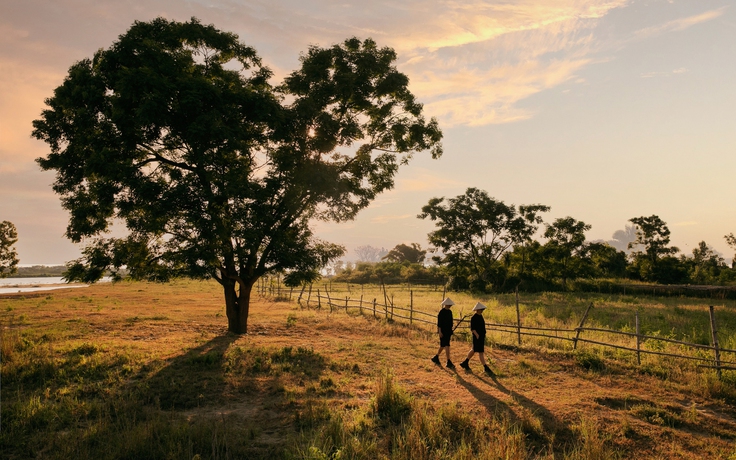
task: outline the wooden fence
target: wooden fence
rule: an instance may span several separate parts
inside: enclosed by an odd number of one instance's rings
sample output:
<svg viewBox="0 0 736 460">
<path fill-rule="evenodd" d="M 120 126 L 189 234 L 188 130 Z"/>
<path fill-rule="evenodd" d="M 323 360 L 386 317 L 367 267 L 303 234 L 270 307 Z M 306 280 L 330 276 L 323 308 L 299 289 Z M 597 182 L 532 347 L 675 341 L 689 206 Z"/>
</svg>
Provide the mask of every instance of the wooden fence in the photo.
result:
<svg viewBox="0 0 736 460">
<path fill-rule="evenodd" d="M 736 370 L 736 350 L 719 347 L 718 335 L 714 307 L 709 307 L 711 335 L 711 345 L 705 345 L 676 340 L 664 337 L 641 334 L 640 329 L 639 315 L 636 311 L 636 333 L 600 328 L 586 327 L 585 324 L 593 304 L 589 304 L 582 317 L 578 326 L 574 328 L 551 328 L 527 326 L 522 325 L 520 316 L 518 290 L 516 296 L 516 324 L 508 324 L 485 322 L 488 330 L 511 334 L 516 337 L 517 346 L 522 344 L 522 336 L 535 337 L 572 342 L 573 349 L 577 349 L 578 343 L 588 343 L 604 347 L 629 351 L 636 353 L 637 363 L 641 365 L 641 354 L 647 354 L 677 358 L 699 362 L 698 367 L 715 369 L 720 379 L 722 370 Z M 362 295 L 357 299 L 330 296 L 329 291 L 322 292 L 319 288 L 315 294 L 310 286 L 309 290 L 302 289 L 297 300 L 301 308 L 329 309 L 330 313 L 342 311 L 348 314 L 350 309 L 357 310 L 362 314 L 367 314 L 393 321 L 404 321 L 411 325 L 429 325 L 436 327 L 437 315 L 414 309 L 413 292 L 411 290 L 409 308 L 393 304 L 393 296 L 389 297 L 384 287 L 384 302 L 380 303 L 377 298 L 364 299 Z M 680 354 L 642 348 L 644 341 L 656 341 L 675 344 L 693 351 L 695 354 Z M 582 335 L 586 332 L 593 332 L 630 337 L 634 342 L 630 347 L 587 338 Z M 455 320 L 455 328 L 464 323 L 469 323 L 468 314 L 463 317 Z M 721 354 L 728 354 L 734 357 L 730 360 L 724 360 Z M 701 356 L 697 351 L 710 353 L 713 357 Z"/>
</svg>

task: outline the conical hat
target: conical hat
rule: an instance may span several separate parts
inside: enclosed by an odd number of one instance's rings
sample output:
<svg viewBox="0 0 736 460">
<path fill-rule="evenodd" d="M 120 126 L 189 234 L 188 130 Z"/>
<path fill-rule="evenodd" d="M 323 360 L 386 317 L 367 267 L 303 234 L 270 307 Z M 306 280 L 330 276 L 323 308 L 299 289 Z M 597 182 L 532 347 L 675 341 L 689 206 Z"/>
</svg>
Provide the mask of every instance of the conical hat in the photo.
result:
<svg viewBox="0 0 736 460">
<path fill-rule="evenodd" d="M 487 308 L 486 306 L 479 302 L 478 301 L 472 310 L 474 311 L 483 310 Z"/>
<path fill-rule="evenodd" d="M 449 297 L 447 297 L 442 301 L 441 306 L 451 306 L 455 304 Z"/>
</svg>

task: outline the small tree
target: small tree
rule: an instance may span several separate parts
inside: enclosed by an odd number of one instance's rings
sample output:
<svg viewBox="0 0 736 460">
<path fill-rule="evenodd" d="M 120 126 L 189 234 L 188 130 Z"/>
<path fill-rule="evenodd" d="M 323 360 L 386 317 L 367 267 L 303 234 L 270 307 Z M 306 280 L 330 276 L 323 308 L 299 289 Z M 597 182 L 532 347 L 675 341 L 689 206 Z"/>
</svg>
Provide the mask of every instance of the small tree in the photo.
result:
<svg viewBox="0 0 736 460">
<path fill-rule="evenodd" d="M 627 246 L 631 249 L 639 245 L 643 246 L 646 254 L 651 264 L 656 266 L 656 262 L 661 256 L 674 254 L 680 251 L 677 247 L 668 247 L 670 240 L 670 231 L 665 222 L 661 220 L 658 216 L 654 215 L 647 217 L 640 217 L 629 219 L 636 227 L 636 240 Z"/>
<path fill-rule="evenodd" d="M 635 250 L 632 254 L 633 262 L 630 268 L 636 276 L 648 281 L 669 281 L 681 279 L 683 270 L 678 264 L 676 258 L 668 259 L 660 268 L 660 261 L 667 256 L 675 255 L 680 250 L 676 247 L 669 247 L 670 239 L 670 231 L 665 222 L 655 215 L 647 217 L 643 216 L 629 219 L 636 227 L 637 237 L 634 242 L 629 243 L 628 247 Z M 643 247 L 645 251 L 638 250 L 639 247 Z"/>
<path fill-rule="evenodd" d="M 400 263 L 406 261 L 412 263 L 421 263 L 424 261 L 427 251 L 426 249 L 422 249 L 420 244 L 412 243 L 411 246 L 404 244 L 398 244 L 381 259 L 384 260 L 391 261 Z"/>
<path fill-rule="evenodd" d="M 576 278 L 581 272 L 582 268 L 581 266 L 583 253 L 585 249 L 585 232 L 591 229 L 591 225 L 585 223 L 568 216 L 568 217 L 556 219 L 552 224 L 547 224 L 544 236 L 550 241 L 545 245 L 551 258 L 555 263 L 556 271 L 562 279 L 563 288 L 566 287 L 566 282 L 568 278 Z M 577 256 L 577 260 L 572 259 Z"/>
<path fill-rule="evenodd" d="M 535 225 L 541 221 L 538 214 L 547 211 L 548 207 L 542 205 L 520 206 L 518 210 L 514 205 L 508 205 L 491 197 L 484 191 L 474 188 L 469 188 L 464 195 L 448 199 L 445 205 L 445 198 L 433 198 L 423 208 L 419 218 L 429 218 L 436 223 L 437 229 L 428 235 L 430 243 L 444 252 L 445 256 L 440 262 L 447 266 L 455 278 L 471 276 L 474 288 L 485 289 L 489 283 L 498 289 L 505 279 L 505 266 L 499 262 L 500 257 L 514 244 L 520 243 L 531 237 L 536 229 Z M 456 285 L 462 287 L 462 283 Z"/>
<path fill-rule="evenodd" d="M 378 248 L 368 245 L 364 245 L 362 246 L 358 246 L 355 250 L 356 255 L 358 256 L 358 260 L 364 262 L 376 262 L 380 261 L 382 257 L 389 253 L 383 248 Z"/>
<path fill-rule="evenodd" d="M 17 230 L 13 223 L 6 221 L 2 221 L 0 224 L 0 278 L 5 278 L 17 272 L 17 267 L 19 260 L 14 245 L 17 241 Z"/>
<path fill-rule="evenodd" d="M 292 275 L 294 282 L 313 278 L 320 268 L 344 253 L 343 247 L 317 240 L 309 224 L 313 220 L 350 221 L 380 193 L 393 187 L 395 174 L 416 152 L 430 150 L 435 158 L 441 154 L 441 133 L 435 120 L 425 121 L 421 107 L 407 87 L 409 79 L 392 65 L 397 56 L 391 48 L 378 48 L 374 41 L 354 38 L 328 48 L 311 47 L 301 58 L 301 67 L 275 88 L 269 82 L 271 75 L 254 50 L 239 41 L 236 35 L 200 24 L 195 18 L 183 24 L 159 18 L 150 22 L 137 22 L 109 48 L 73 65 L 64 82 L 46 102 L 49 107 L 34 124 L 34 136 L 49 143 L 51 154 L 37 161 L 44 170 L 56 170 L 54 189 L 71 215 L 66 234 L 73 242 L 94 239 L 80 260 L 70 263 L 67 278 L 94 282 L 108 269 L 116 276 L 126 266 L 133 279 L 166 280 L 176 276 L 216 279 L 223 287 L 229 331 L 247 333 L 250 293 L 256 280 L 267 273 L 307 272 L 307 276 Z M 125 238 L 103 238 L 114 219 L 122 220 L 131 233 Z"/>
<path fill-rule="evenodd" d="M 735 251 L 736 251 L 736 236 L 732 233 L 729 234 L 724 236 L 725 239 L 728 245 Z M 732 268 L 736 269 L 736 253 L 732 259 L 732 260 L 731 264 Z"/>
<path fill-rule="evenodd" d="M 696 248 L 693 249 L 690 261 L 692 265 L 689 275 L 692 282 L 698 284 L 712 284 L 717 282 L 719 278 L 721 270 L 727 267 L 723 258 L 710 247 L 705 241 L 701 241 Z"/>
</svg>

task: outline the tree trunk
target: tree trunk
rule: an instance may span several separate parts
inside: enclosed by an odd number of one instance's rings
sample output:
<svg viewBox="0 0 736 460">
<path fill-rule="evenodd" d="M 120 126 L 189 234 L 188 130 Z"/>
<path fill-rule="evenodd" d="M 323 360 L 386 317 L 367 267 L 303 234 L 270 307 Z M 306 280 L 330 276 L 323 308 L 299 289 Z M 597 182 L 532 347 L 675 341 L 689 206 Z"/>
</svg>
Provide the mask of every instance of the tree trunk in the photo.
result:
<svg viewBox="0 0 736 460">
<path fill-rule="evenodd" d="M 255 280 L 248 281 L 244 284 L 230 283 L 224 285 L 224 290 L 226 306 L 226 312 L 228 320 L 228 331 L 237 334 L 246 334 L 249 310 L 249 304 L 251 291 Z M 235 290 L 239 285 L 239 293 Z"/>
</svg>

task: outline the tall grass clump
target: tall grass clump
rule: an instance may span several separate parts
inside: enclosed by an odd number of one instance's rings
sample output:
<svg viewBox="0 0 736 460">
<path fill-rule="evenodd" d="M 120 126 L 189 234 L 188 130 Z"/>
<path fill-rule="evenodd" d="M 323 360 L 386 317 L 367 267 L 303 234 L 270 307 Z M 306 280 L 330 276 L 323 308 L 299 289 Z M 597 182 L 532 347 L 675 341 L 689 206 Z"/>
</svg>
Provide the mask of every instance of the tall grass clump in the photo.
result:
<svg viewBox="0 0 736 460">
<path fill-rule="evenodd" d="M 397 460 L 475 459 L 485 458 L 523 459 L 528 457 L 525 436 L 520 426 L 511 422 L 507 416 L 488 416 L 463 411 L 454 405 L 444 405 L 437 407 L 428 402 L 417 400 L 395 382 L 394 377 L 389 371 L 383 371 L 377 380 L 375 394 L 371 402 L 363 412 L 343 413 L 338 409 L 315 403 L 306 404 L 297 421 L 298 426 L 304 428 L 287 452 L 287 458 L 302 459 L 360 459 L 391 458 Z"/>
<path fill-rule="evenodd" d="M 610 446 L 610 436 L 605 435 L 601 429 L 600 425 L 594 420 L 583 418 L 579 423 L 573 426 L 573 430 L 578 439 L 575 447 L 564 457 L 569 460 L 615 460 L 623 457 L 623 454 Z"/>
<path fill-rule="evenodd" d="M 376 388 L 376 393 L 373 404 L 373 412 L 377 420 L 386 424 L 398 425 L 408 417 L 412 410 L 413 402 L 411 396 L 402 388 L 394 384 L 394 379 L 392 375 L 389 371 L 385 371 L 378 377 Z"/>
</svg>

